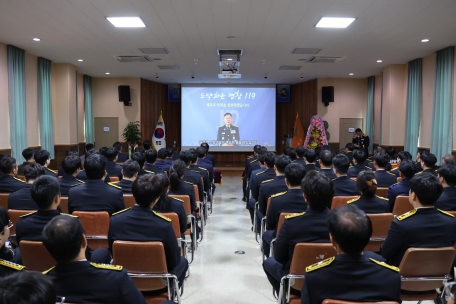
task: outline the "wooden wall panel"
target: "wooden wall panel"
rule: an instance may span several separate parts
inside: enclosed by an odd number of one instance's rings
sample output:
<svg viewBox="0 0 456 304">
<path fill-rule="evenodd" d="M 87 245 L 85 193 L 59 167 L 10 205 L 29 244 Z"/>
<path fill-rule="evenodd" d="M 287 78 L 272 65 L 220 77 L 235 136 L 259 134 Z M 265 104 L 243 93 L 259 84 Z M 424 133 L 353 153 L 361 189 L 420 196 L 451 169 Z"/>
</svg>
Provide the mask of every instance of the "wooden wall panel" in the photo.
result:
<svg viewBox="0 0 456 304">
<path fill-rule="evenodd" d="M 54 154 L 55 158 L 51 160 L 51 162 L 49 166 L 49 168 L 53 170 L 57 170 L 61 167 L 61 163 L 62 161 L 66 156 L 66 154 L 67 150 L 78 151 L 78 144 L 70 144 L 68 145 L 55 145 L 54 148 Z"/>
</svg>

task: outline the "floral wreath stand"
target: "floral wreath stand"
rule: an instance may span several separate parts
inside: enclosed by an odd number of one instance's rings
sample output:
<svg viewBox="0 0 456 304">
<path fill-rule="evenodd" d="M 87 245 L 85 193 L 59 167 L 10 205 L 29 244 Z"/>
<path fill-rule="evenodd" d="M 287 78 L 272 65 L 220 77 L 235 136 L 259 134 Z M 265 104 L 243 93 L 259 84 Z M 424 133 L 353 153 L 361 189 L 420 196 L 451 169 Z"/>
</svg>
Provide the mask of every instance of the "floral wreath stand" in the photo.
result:
<svg viewBox="0 0 456 304">
<path fill-rule="evenodd" d="M 318 148 L 316 147 L 326 145 L 328 144 L 326 136 L 326 133 L 323 120 L 320 116 L 316 115 L 311 118 L 311 119 L 309 127 L 307 131 L 307 133 L 305 141 L 303 146 L 306 148 L 313 149 Z"/>
</svg>

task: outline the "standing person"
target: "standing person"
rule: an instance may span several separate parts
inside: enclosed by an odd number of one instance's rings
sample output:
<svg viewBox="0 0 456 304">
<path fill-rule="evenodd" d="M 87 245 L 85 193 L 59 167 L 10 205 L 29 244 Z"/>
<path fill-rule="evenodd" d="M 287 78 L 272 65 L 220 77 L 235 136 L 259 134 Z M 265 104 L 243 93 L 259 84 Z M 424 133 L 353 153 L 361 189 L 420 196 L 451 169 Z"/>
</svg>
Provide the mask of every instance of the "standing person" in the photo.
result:
<svg viewBox="0 0 456 304">
<path fill-rule="evenodd" d="M 362 150 L 365 152 L 366 158 L 367 158 L 369 154 L 368 151 L 370 140 L 368 136 L 364 134 L 360 128 L 358 128 L 355 130 L 356 136 L 354 136 L 352 142 L 358 150 Z"/>
<path fill-rule="evenodd" d="M 224 118 L 225 125 L 219 126 L 218 128 L 217 141 L 219 146 L 236 146 L 238 145 L 240 140 L 239 127 L 235 125 L 232 125 L 232 114 L 230 113 L 225 113 Z"/>
<path fill-rule="evenodd" d="M 26 161 L 19 165 L 17 175 L 24 175 L 23 172 L 25 166 L 33 162 L 35 162 L 34 155 L 35 151 L 33 149 L 29 148 L 22 150 L 22 155 Z"/>
</svg>

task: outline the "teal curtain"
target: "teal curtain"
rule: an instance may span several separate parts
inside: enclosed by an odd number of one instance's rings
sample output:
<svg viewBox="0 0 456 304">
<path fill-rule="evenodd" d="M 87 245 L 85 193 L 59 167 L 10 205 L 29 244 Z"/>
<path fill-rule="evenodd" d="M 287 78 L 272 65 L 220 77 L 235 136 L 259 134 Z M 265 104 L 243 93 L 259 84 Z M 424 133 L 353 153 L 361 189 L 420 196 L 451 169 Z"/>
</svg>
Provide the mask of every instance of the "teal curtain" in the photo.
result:
<svg viewBox="0 0 456 304">
<path fill-rule="evenodd" d="M 22 151 L 27 148 L 27 128 L 26 105 L 26 92 L 25 69 L 25 51 L 9 44 L 7 48 L 8 58 L 8 89 L 9 109 L 10 131 L 11 156 L 15 158 L 19 164 L 25 161 L 22 155 Z"/>
<path fill-rule="evenodd" d="M 437 158 L 439 160 L 446 154 L 451 154 L 452 150 L 453 124 L 453 91 L 454 81 L 454 47 L 449 47 L 437 52 L 436 60 L 433 108 L 431 142 L 430 150 Z"/>
<path fill-rule="evenodd" d="M 382 146 L 382 124 L 383 100 L 383 87 L 384 89 L 383 80 L 383 72 L 382 74 L 382 83 L 381 96 L 380 113 L 380 124 L 379 129 L 380 127 L 379 134 L 379 146 Z"/>
<path fill-rule="evenodd" d="M 420 127 L 422 100 L 422 58 L 408 62 L 407 84 L 406 107 L 405 135 L 404 140 L 404 150 L 409 152 L 413 155 L 415 155 L 418 147 L 418 142 Z"/>
<path fill-rule="evenodd" d="M 92 90 L 92 77 L 87 75 L 83 75 L 84 98 L 84 115 L 85 137 L 85 142 L 86 144 L 90 143 L 94 143 L 94 136 L 93 113 Z"/>
<path fill-rule="evenodd" d="M 365 130 L 366 135 L 370 138 L 368 149 L 368 154 L 373 154 L 373 150 L 374 128 L 374 103 L 375 81 L 375 76 L 372 76 L 368 78 L 367 100 L 366 117 L 366 132 Z"/>
<path fill-rule="evenodd" d="M 77 75 L 77 71 L 76 73 L 76 138 L 77 138 L 76 140 L 78 148 L 78 153 L 79 151 L 79 136 L 78 132 L 79 128 L 78 123 L 79 122 L 78 117 L 78 88 Z"/>
<path fill-rule="evenodd" d="M 41 148 L 42 149 L 49 151 L 51 159 L 55 159 L 54 152 L 54 141 L 53 118 L 52 108 L 51 91 L 51 61 L 41 57 L 38 57 L 38 100 L 39 120 L 39 124 Z"/>
</svg>

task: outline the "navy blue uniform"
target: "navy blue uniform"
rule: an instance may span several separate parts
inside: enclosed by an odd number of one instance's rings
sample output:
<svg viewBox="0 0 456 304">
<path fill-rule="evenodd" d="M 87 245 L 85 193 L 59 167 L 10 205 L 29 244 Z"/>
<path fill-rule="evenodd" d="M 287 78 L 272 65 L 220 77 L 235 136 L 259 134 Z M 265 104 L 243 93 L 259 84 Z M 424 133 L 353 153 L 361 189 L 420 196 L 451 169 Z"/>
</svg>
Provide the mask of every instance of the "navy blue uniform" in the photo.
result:
<svg viewBox="0 0 456 304">
<path fill-rule="evenodd" d="M 190 198 L 191 211 L 194 212 L 196 209 L 196 202 L 195 191 L 192 183 L 185 181 L 182 179 L 178 188 L 174 190 L 170 189 L 168 194 L 171 195 L 188 195 Z"/>
<path fill-rule="evenodd" d="M 260 172 L 256 174 L 255 180 L 253 186 L 251 183 L 250 188 L 250 189 L 252 193 L 252 196 L 255 201 L 258 201 L 259 199 L 260 186 L 261 186 L 263 181 L 273 179 L 277 176 L 274 169 L 267 169 L 264 171 Z"/>
<path fill-rule="evenodd" d="M 31 190 L 32 184 L 26 184 L 25 187 L 15 192 L 10 194 L 8 198 L 8 209 L 23 210 L 37 210 L 38 208 L 37 204 L 35 202 L 32 198 L 31 194 Z M 61 213 L 60 205 L 58 208 Z"/>
<path fill-rule="evenodd" d="M 155 166 L 163 170 L 164 171 L 170 172 L 169 171 L 171 165 L 170 164 L 165 162 L 165 161 L 157 159 L 155 163 Z"/>
<path fill-rule="evenodd" d="M 58 174 L 57 172 L 46 167 L 44 168 L 45 170 L 45 175 L 48 175 L 53 177 L 58 178 Z"/>
<path fill-rule="evenodd" d="M 258 162 L 258 157 L 256 156 L 249 156 L 247 159 L 244 172 L 243 186 L 243 190 L 244 198 L 247 198 L 248 196 L 248 190 L 247 179 L 250 179 L 250 175 L 253 170 L 250 169 L 250 165 L 252 164 L 256 164 L 254 166 L 254 170 L 261 168 Z"/>
<path fill-rule="evenodd" d="M 69 202 L 68 200 L 69 213 L 73 213 L 75 211 L 107 211 L 110 215 L 121 210 L 125 209 L 123 194 L 120 188 L 116 186 L 107 184 L 100 180 L 89 180 L 85 183 L 71 188 L 69 192 Z"/>
<path fill-rule="evenodd" d="M 423 171 L 421 164 L 421 162 L 415 162 L 415 170 L 416 172 L 420 172 Z"/>
<path fill-rule="evenodd" d="M 347 202 L 347 204 L 353 204 L 355 205 L 366 213 L 390 213 L 390 208 L 388 199 L 384 198 L 374 195 L 372 197 L 368 197 L 364 195 L 362 195 L 358 198 L 354 199 Z"/>
<path fill-rule="evenodd" d="M 122 166 L 117 164 L 113 161 L 107 161 L 106 164 L 106 170 L 109 175 L 109 176 L 118 177 L 120 181 L 123 177 L 122 174 Z"/>
<path fill-rule="evenodd" d="M 301 304 L 321 304 L 322 301 L 329 298 L 339 300 L 354 302 L 372 302 L 393 301 L 401 303 L 400 289 L 401 285 L 401 279 L 398 268 L 370 259 L 362 255 L 358 256 L 338 255 L 306 268 L 305 280 L 301 292 Z"/>
<path fill-rule="evenodd" d="M 144 168 L 145 171 L 149 171 L 154 173 L 155 174 L 164 173 L 164 171 L 160 168 L 156 166 L 153 164 L 146 164 Z"/>
<path fill-rule="evenodd" d="M 436 177 L 437 177 L 438 173 L 437 175 L 437 172 L 436 172 L 431 169 L 426 169 L 420 172 L 417 172 L 415 175 L 417 174 L 428 173 Z"/>
<path fill-rule="evenodd" d="M 210 191 L 209 191 L 211 183 L 210 184 L 208 173 L 207 175 L 207 170 L 206 170 L 203 168 L 201 168 L 196 165 L 189 165 L 191 166 L 187 169 L 187 173 L 189 170 L 200 175 L 203 179 L 203 190 L 210 194 Z"/>
<path fill-rule="evenodd" d="M 153 206 L 153 210 L 154 210 L 161 213 L 168 213 L 173 212 L 177 214 L 179 218 L 180 231 L 182 235 L 187 229 L 187 217 L 183 204 L 183 202 L 178 199 L 171 197 L 170 196 L 169 207 L 169 208 L 165 210 L 159 208 L 159 203 L 158 203 Z M 162 199 L 161 197 L 160 200 Z"/>
<path fill-rule="evenodd" d="M 173 162 L 174 160 L 178 160 L 180 157 L 178 153 L 174 152 L 173 153 L 172 158 Z"/>
<path fill-rule="evenodd" d="M 240 140 L 240 137 L 239 130 L 238 126 L 234 125 L 226 126 L 228 125 L 223 125 L 218 127 L 217 141 L 221 143 L 218 143 L 219 147 L 220 146 L 226 143 L 229 144 L 238 145 Z"/>
<path fill-rule="evenodd" d="M 263 181 L 261 185 L 261 189 L 259 197 L 259 210 L 262 215 L 266 215 L 267 204 L 268 198 L 275 194 L 280 193 L 281 193 L 288 190 L 288 188 L 285 182 L 285 177 L 286 176 L 282 175 L 280 176 L 276 176 L 272 179 Z"/>
<path fill-rule="evenodd" d="M 88 261 L 77 261 L 79 262 L 61 263 L 57 263 L 57 265 L 44 273 L 53 280 L 57 291 L 57 295 L 65 297 L 65 301 L 77 303 L 126 303 L 131 304 L 135 303 L 146 304 L 143 296 L 137 288 L 125 269 L 121 266 L 108 265 L 92 263 Z"/>
<path fill-rule="evenodd" d="M 445 211 L 456 211 L 456 187 L 444 187 L 441 195 L 435 204 L 434 207 Z"/>
<path fill-rule="evenodd" d="M 313 164 L 307 164 L 304 166 L 306 173 L 312 170 L 316 171 L 320 171 L 321 170 L 317 168 L 319 167 L 315 167 L 317 166 Z"/>
<path fill-rule="evenodd" d="M 453 215 L 447 213 L 434 208 L 418 208 L 397 217 L 391 224 L 387 237 L 380 250 L 382 257 L 386 259 L 387 263 L 397 266 L 399 265 L 406 251 L 410 248 L 428 248 L 453 247 L 456 241 L 456 220 Z"/>
<path fill-rule="evenodd" d="M 346 176 L 339 176 L 339 177 L 333 180 L 333 181 L 335 188 L 335 195 L 333 196 L 354 196 L 359 195 L 356 188 L 356 182 Z"/>
<path fill-rule="evenodd" d="M 172 157 L 169 157 L 167 158 L 165 163 L 169 164 L 171 166 L 173 162 L 174 161 Z"/>
<path fill-rule="evenodd" d="M 5 277 L 3 276 L 11 275 L 18 272 L 23 271 L 24 271 L 25 267 L 26 266 L 21 265 L 8 261 L 0 259 L 0 278 Z"/>
<path fill-rule="evenodd" d="M 87 182 L 89 180 L 86 174 L 86 171 L 84 170 L 80 170 L 76 177 L 76 179 L 77 179 L 83 182 Z M 109 174 L 107 174 L 104 180 L 105 183 L 109 183 L 110 181 L 110 179 Z"/>
<path fill-rule="evenodd" d="M 121 188 L 123 194 L 132 194 L 132 189 L 133 181 L 132 181 L 125 179 L 120 180 L 122 181 L 116 182 L 112 182 L 108 184 L 110 185 L 114 185 Z"/>
<path fill-rule="evenodd" d="M 74 186 L 85 182 L 81 180 L 76 179 L 73 175 L 68 175 L 66 174 L 57 180 L 60 186 L 60 190 L 62 198 L 63 197 L 68 197 L 70 188 Z"/>
<path fill-rule="evenodd" d="M 26 183 L 26 182 L 10 175 L 4 175 L 0 177 L 0 193 L 12 193 L 16 191 L 25 187 Z"/>
<path fill-rule="evenodd" d="M 214 176 L 213 167 L 211 163 L 206 162 L 206 160 L 202 159 L 198 159 L 196 166 L 200 168 L 201 169 L 205 169 L 206 172 L 205 172 L 207 176 L 207 172 L 209 172 L 209 180 L 211 184 L 214 179 Z"/>
<path fill-rule="evenodd" d="M 350 152 L 346 153 L 346 155 L 349 159 L 351 165 L 354 165 L 353 160 L 353 152 Z"/>
<path fill-rule="evenodd" d="M 196 172 L 194 172 L 188 168 L 187 168 L 185 176 L 182 180 L 182 181 L 186 181 L 192 184 L 193 185 L 197 185 L 198 190 L 199 194 L 199 198 L 195 198 L 203 203 L 204 200 L 203 183 L 201 179 L 201 174 Z"/>
<path fill-rule="evenodd" d="M 390 209 L 392 212 L 396 198 L 396 197 L 401 195 L 403 196 L 407 196 L 409 195 L 410 187 L 410 179 L 404 179 L 399 183 L 397 183 L 389 187 L 387 194 L 387 197 L 389 201 L 390 207 Z"/>
<path fill-rule="evenodd" d="M 0 259 L 7 261 L 14 262 L 12 263 L 22 264 L 22 262 L 21 253 L 19 248 L 7 248 L 4 244 L 0 249 Z"/>
<path fill-rule="evenodd" d="M 326 209 L 323 211 L 315 211 L 309 208 L 306 212 L 288 216 L 287 215 L 274 244 L 274 257 L 269 258 L 263 263 L 263 267 L 271 284 L 273 285 L 274 289 L 278 291 L 281 278 L 289 273 L 291 263 L 294 251 L 295 245 L 302 242 L 311 243 L 329 243 L 330 241 L 327 220 L 330 210 Z"/>
<path fill-rule="evenodd" d="M 179 278 L 179 282 L 182 284 L 188 265 L 187 259 L 181 257 L 177 242 L 175 233 L 172 226 L 171 220 L 161 215 L 149 208 L 143 208 L 138 205 L 132 207 L 113 214 L 111 218 L 109 227 L 108 238 L 109 247 L 112 253 L 113 243 L 117 240 L 144 242 L 152 242 L 154 241 L 163 243 L 168 271 L 174 274 Z"/>
<path fill-rule="evenodd" d="M 324 169 L 320 169 L 320 172 L 324 173 L 326 176 L 332 180 L 337 178 L 336 174 L 334 173 L 333 169 L 329 169 L 325 168 Z"/>
<path fill-rule="evenodd" d="M 372 169 L 370 167 L 358 164 L 357 164 L 354 166 L 349 168 L 347 172 L 347 176 L 350 178 L 355 177 L 353 178 L 357 178 L 358 174 L 362 171 L 372 171 Z"/>
<path fill-rule="evenodd" d="M 117 162 L 122 163 L 129 159 L 129 156 L 120 152 L 118 152 L 118 157 Z"/>
<path fill-rule="evenodd" d="M 215 166 L 215 159 L 214 155 L 208 154 L 207 154 L 205 158 L 205 159 L 209 160 L 212 164 L 212 166 Z"/>
<path fill-rule="evenodd" d="M 376 171 L 375 172 L 375 178 L 377 182 L 377 187 L 389 187 L 394 184 L 397 183 L 397 178 L 395 174 L 388 172 L 385 170 L 380 169 Z"/>
<path fill-rule="evenodd" d="M 362 136 L 357 136 L 353 137 L 352 143 L 358 146 L 357 149 L 364 151 L 366 156 L 369 156 L 368 149 L 370 141 L 370 140 L 368 136 L 364 134 L 360 135 Z"/>
<path fill-rule="evenodd" d="M 18 166 L 17 176 L 18 175 L 24 175 L 23 171 L 24 171 L 25 166 L 30 164 L 34 162 L 23 162 L 22 164 Z"/>
<path fill-rule="evenodd" d="M 299 157 L 297 159 L 292 161 L 294 163 L 298 163 L 304 166 L 306 166 L 306 163 L 304 159 Z"/>
<path fill-rule="evenodd" d="M 400 172 L 399 167 L 397 167 L 395 168 L 390 170 L 390 172 L 396 176 L 397 177 L 395 178 L 400 177 Z"/>
<path fill-rule="evenodd" d="M 58 177 L 60 177 L 64 175 L 65 173 L 62 167 L 60 168 L 59 168 L 57 172 L 58 172 Z"/>
</svg>

